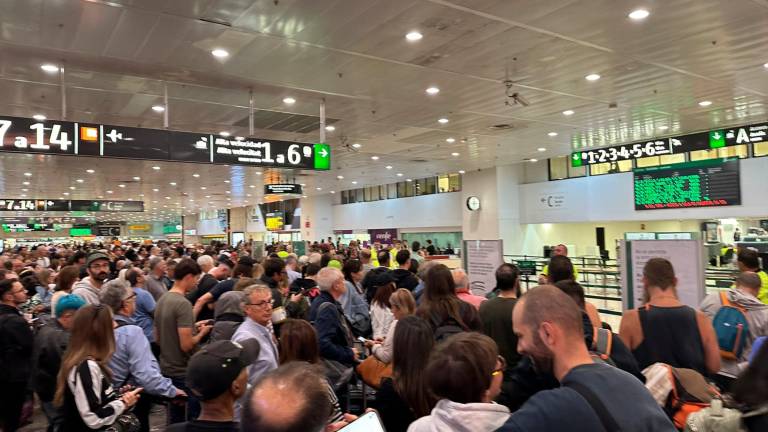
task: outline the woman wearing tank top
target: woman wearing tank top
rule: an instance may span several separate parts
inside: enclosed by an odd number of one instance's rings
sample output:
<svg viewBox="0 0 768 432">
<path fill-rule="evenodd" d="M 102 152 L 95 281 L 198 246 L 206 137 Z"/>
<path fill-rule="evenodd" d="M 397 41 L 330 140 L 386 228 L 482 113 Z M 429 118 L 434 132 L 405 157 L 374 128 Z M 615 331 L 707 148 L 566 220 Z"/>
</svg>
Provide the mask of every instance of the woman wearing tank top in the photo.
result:
<svg viewBox="0 0 768 432">
<path fill-rule="evenodd" d="M 701 312 L 682 304 L 677 297 L 676 288 L 677 281 L 672 265 L 668 260 L 660 258 L 652 258 L 645 264 L 643 276 L 646 304 L 640 308 L 626 311 L 621 322 L 619 336 L 632 351 L 642 370 L 656 362 L 666 363 L 674 367 L 693 369 L 704 375 L 715 374 L 720 368 L 720 355 L 715 332 L 709 319 Z"/>
</svg>

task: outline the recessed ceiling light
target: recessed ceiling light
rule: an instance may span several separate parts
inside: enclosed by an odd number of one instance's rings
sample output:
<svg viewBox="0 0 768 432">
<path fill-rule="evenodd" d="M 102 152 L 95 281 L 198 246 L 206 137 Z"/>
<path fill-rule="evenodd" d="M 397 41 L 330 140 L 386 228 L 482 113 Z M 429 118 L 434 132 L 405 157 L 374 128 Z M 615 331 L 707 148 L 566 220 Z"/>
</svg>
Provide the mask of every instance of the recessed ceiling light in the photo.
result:
<svg viewBox="0 0 768 432">
<path fill-rule="evenodd" d="M 598 74 L 594 74 L 594 73 L 586 76 L 585 79 L 589 81 L 596 81 L 600 79 L 602 77 Z"/>
<path fill-rule="evenodd" d="M 339 176 L 338 174 L 337 179 L 341 180 L 344 179 L 344 176 L 340 175 Z"/>
<path fill-rule="evenodd" d="M 168 196 L 163 197 L 167 200 L 172 199 Z"/>
<path fill-rule="evenodd" d="M 160 170 L 160 167 L 158 166 L 153 166 L 152 169 L 155 170 Z"/>
<path fill-rule="evenodd" d="M 454 143 L 455 141 L 455 139 L 451 137 L 450 137 L 446 139 L 446 142 L 450 143 Z"/>
<path fill-rule="evenodd" d="M 572 110 L 566 110 L 562 112 L 563 115 L 568 116 L 573 115 L 575 112 Z"/>
<path fill-rule="evenodd" d="M 210 195 L 206 195 L 205 198 L 210 198 L 211 196 Z"/>
<path fill-rule="evenodd" d="M 249 188 L 255 188 L 255 185 L 250 185 Z"/>
<path fill-rule="evenodd" d="M 768 69 L 768 62 L 766 63 L 764 63 L 763 66 L 764 68 Z"/>
<path fill-rule="evenodd" d="M 708 100 L 704 100 L 699 102 L 698 105 L 702 107 L 706 107 L 712 105 L 712 102 Z"/>
<path fill-rule="evenodd" d="M 426 89 L 426 93 L 430 95 L 435 95 L 439 93 L 440 91 L 441 90 L 437 87 L 436 87 L 433 86 Z"/>
<path fill-rule="evenodd" d="M 642 20 L 646 18 L 650 15 L 649 11 L 645 9 L 637 9 L 628 14 L 628 17 L 633 20 Z"/>
<path fill-rule="evenodd" d="M 24 180 L 23 185 L 30 185 L 30 182 L 29 181 L 25 181 Z"/>
<path fill-rule="evenodd" d="M 68 196 L 71 194 L 68 192 L 64 192 L 63 195 Z"/>
<path fill-rule="evenodd" d="M 29 177 L 33 176 L 32 175 L 32 173 L 26 172 L 25 171 L 24 176 Z"/>
<path fill-rule="evenodd" d="M 317 187 L 316 189 L 317 191 L 321 191 L 323 189 L 321 187 Z"/>
<path fill-rule="evenodd" d="M 224 137 L 228 137 L 230 136 L 230 132 L 226 131 L 221 131 L 219 134 L 219 135 Z"/>
<path fill-rule="evenodd" d="M 146 196 L 142 193 L 143 194 L 139 194 L 139 197 L 142 197 Z"/>
<path fill-rule="evenodd" d="M 402 177 L 404 175 L 402 173 L 398 173 L 396 174 L 398 177 Z"/>
<path fill-rule="evenodd" d="M 424 37 L 423 36 L 420 32 L 416 31 L 412 31 L 408 33 L 405 36 L 408 41 L 416 41 L 420 40 Z"/>
<path fill-rule="evenodd" d="M 407 182 L 412 182 L 412 179 L 406 179 Z"/>
<path fill-rule="evenodd" d="M 548 136 L 553 137 L 558 136 L 558 133 L 556 132 L 550 132 L 549 131 Z"/>
<path fill-rule="evenodd" d="M 283 103 L 290 105 L 294 104 L 296 101 L 296 99 L 292 97 L 287 97 L 283 98 Z"/>
<path fill-rule="evenodd" d="M 141 179 L 139 176 L 135 176 L 134 175 L 133 180 L 138 181 L 142 180 Z"/>
<path fill-rule="evenodd" d="M 54 64 L 50 64 L 46 63 L 48 64 L 42 64 L 41 67 L 42 70 L 49 73 L 54 73 L 59 72 L 60 68 L 56 65 Z"/>
<path fill-rule="evenodd" d="M 351 183 L 355 185 L 359 182 L 356 181 L 352 181 Z"/>
<path fill-rule="evenodd" d="M 176 186 L 178 184 L 175 182 L 170 182 L 169 184 L 172 186 Z"/>
<path fill-rule="evenodd" d="M 230 183 L 230 180 L 224 180 L 224 183 L 228 183 L 226 184 Z"/>
<path fill-rule="evenodd" d="M 387 170 L 391 170 L 393 167 L 389 165 L 388 165 L 385 167 Z"/>
<path fill-rule="evenodd" d="M 25 188 L 21 190 L 24 192 L 28 192 L 28 189 Z"/>
<path fill-rule="evenodd" d="M 211 50 L 211 54 L 215 57 L 220 58 L 225 58 L 229 56 L 230 55 L 228 51 L 224 49 L 219 48 Z"/>
<path fill-rule="evenodd" d="M 374 160 L 379 160 L 379 157 L 377 156 L 371 156 L 371 159 Z"/>
<path fill-rule="evenodd" d="M 335 194 L 335 191 L 331 190 L 333 191 L 330 191 L 331 194 Z"/>
<path fill-rule="evenodd" d="M 193 177 L 198 178 L 200 177 L 200 175 L 196 173 L 195 174 L 194 172 Z"/>
<path fill-rule="evenodd" d="M 465 170 L 459 170 L 458 173 L 461 174 L 465 174 Z"/>
<path fill-rule="evenodd" d="M 201 186 L 200 188 L 201 190 L 205 190 L 208 189 L 204 186 Z"/>
<path fill-rule="evenodd" d="M 155 188 L 151 189 L 154 191 L 152 192 L 159 192 L 159 189 Z"/>
<path fill-rule="evenodd" d="M 35 114 L 34 116 L 33 114 L 33 119 L 39 121 L 44 121 L 46 120 L 46 116 L 41 114 Z"/>
<path fill-rule="evenodd" d="M 305 187 L 306 187 L 306 184 L 305 183 L 301 183 L 300 186 Z"/>
<path fill-rule="evenodd" d="M 107 194 L 111 194 L 114 192 L 111 190 L 107 190 L 106 192 Z"/>
<path fill-rule="evenodd" d="M 87 169 L 86 172 L 90 174 L 92 174 L 96 171 L 92 169 Z"/>
<path fill-rule="evenodd" d="M 358 149 L 362 147 L 362 145 L 358 143 L 354 143 L 353 145 L 352 143 L 352 147 Z"/>
<path fill-rule="evenodd" d="M 228 190 L 224 193 L 229 194 L 232 192 Z"/>
<path fill-rule="evenodd" d="M 331 125 L 329 125 L 325 127 L 325 130 L 329 132 L 331 132 L 335 131 L 335 126 Z"/>
<path fill-rule="evenodd" d="M 663 131 L 668 130 L 669 128 L 669 127 L 665 125 L 662 125 L 658 127 L 658 130 Z"/>
<path fill-rule="evenodd" d="M 442 118 L 438 119 L 438 122 L 442 124 L 447 124 L 449 121 L 449 119 L 445 118 Z"/>
<path fill-rule="evenodd" d="M 460 155 L 460 153 L 456 152 L 451 153 L 451 155 L 455 157 L 461 156 Z"/>
<path fill-rule="evenodd" d="M 260 171 L 255 172 L 256 175 L 262 175 L 262 172 Z"/>
<path fill-rule="evenodd" d="M 538 162 L 538 160 L 534 158 L 530 159 L 529 161 L 533 163 Z"/>
<path fill-rule="evenodd" d="M 73 186 L 70 186 L 69 188 L 70 190 L 74 190 L 77 189 Z"/>
<path fill-rule="evenodd" d="M 545 152 L 546 150 L 546 148 L 542 147 L 540 147 L 536 150 L 540 152 Z"/>
<path fill-rule="evenodd" d="M 82 179 L 76 179 L 76 182 L 78 183 L 82 183 L 85 181 Z"/>
<path fill-rule="evenodd" d="M 162 105 L 153 105 L 151 108 L 152 110 L 156 112 L 161 113 L 165 111 L 165 107 Z"/>
<path fill-rule="evenodd" d="M 101 195 L 96 198 L 102 199 L 104 197 Z"/>
</svg>

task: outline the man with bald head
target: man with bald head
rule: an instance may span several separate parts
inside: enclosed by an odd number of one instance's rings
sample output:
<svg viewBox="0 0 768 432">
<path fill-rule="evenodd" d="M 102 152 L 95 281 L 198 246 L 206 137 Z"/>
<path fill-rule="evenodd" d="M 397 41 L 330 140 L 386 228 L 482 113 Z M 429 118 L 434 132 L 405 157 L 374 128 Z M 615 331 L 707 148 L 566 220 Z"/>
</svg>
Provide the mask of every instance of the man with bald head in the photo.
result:
<svg viewBox="0 0 768 432">
<path fill-rule="evenodd" d="M 323 372 L 316 367 L 303 362 L 290 362 L 264 376 L 253 388 L 247 399 L 241 422 L 241 431 L 246 432 L 324 432 L 328 419 L 328 414 L 331 410 L 331 401 Z"/>
<path fill-rule="evenodd" d="M 521 355 L 530 357 L 538 372 L 551 372 L 560 383 L 559 388 L 539 392 L 529 399 L 498 431 L 567 430 L 573 432 L 613 431 L 620 429 L 625 432 L 644 431 L 675 431 L 673 425 L 640 381 L 631 375 L 617 368 L 601 362 L 595 363 L 584 342 L 581 312 L 574 300 L 554 286 L 545 285 L 534 288 L 519 299 L 513 311 L 513 329 L 518 338 L 518 351 Z"/>
</svg>

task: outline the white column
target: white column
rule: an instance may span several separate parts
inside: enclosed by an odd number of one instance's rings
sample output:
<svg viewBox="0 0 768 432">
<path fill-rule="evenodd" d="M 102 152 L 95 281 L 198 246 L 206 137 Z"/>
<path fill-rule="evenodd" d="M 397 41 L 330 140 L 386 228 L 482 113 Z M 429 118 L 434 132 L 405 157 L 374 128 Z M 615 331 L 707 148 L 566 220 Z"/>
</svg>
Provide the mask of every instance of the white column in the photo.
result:
<svg viewBox="0 0 768 432">
<path fill-rule="evenodd" d="M 333 236 L 333 211 L 332 207 L 333 201 L 333 196 L 329 194 L 325 194 L 301 199 L 300 204 L 302 210 L 301 222 L 302 226 L 301 229 L 302 239 L 305 241 L 319 241 Z"/>
</svg>

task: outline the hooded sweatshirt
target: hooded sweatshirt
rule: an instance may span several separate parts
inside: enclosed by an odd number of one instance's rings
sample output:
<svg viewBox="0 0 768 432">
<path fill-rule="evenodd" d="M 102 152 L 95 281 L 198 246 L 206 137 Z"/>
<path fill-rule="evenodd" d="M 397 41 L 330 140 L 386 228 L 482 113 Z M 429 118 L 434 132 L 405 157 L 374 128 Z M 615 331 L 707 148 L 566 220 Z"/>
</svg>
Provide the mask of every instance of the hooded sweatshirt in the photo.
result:
<svg viewBox="0 0 768 432">
<path fill-rule="evenodd" d="M 754 340 L 759 336 L 768 335 L 768 305 L 764 304 L 756 297 L 737 289 L 732 288 L 726 291 L 727 297 L 730 302 L 743 308 L 746 312 L 746 318 L 749 325 L 749 333 L 746 346 L 738 360 L 730 360 L 725 358 L 721 358 L 721 368 L 720 373 L 731 376 L 737 376 L 746 368 Z M 700 309 L 712 320 L 722 306 L 719 291 L 709 295 L 703 300 Z"/>
<path fill-rule="evenodd" d="M 74 284 L 72 294 L 78 295 L 85 300 L 87 304 L 96 305 L 100 304 L 99 294 L 100 296 L 100 290 L 93 286 L 92 283 L 91 276 L 85 278 Z"/>
<path fill-rule="evenodd" d="M 241 304 L 245 301 L 243 291 L 230 291 L 223 294 L 216 303 L 214 312 L 215 320 L 209 340 L 211 342 L 222 340 L 230 340 L 232 336 L 245 319 L 245 315 Z"/>
<path fill-rule="evenodd" d="M 438 402 L 429 415 L 421 418 L 412 423 L 407 432 L 442 432 L 446 431 L 457 432 L 481 432 L 494 431 L 503 425 L 510 416 L 510 412 L 507 407 L 493 403 L 475 403 L 463 404 L 444 399 Z"/>
</svg>

